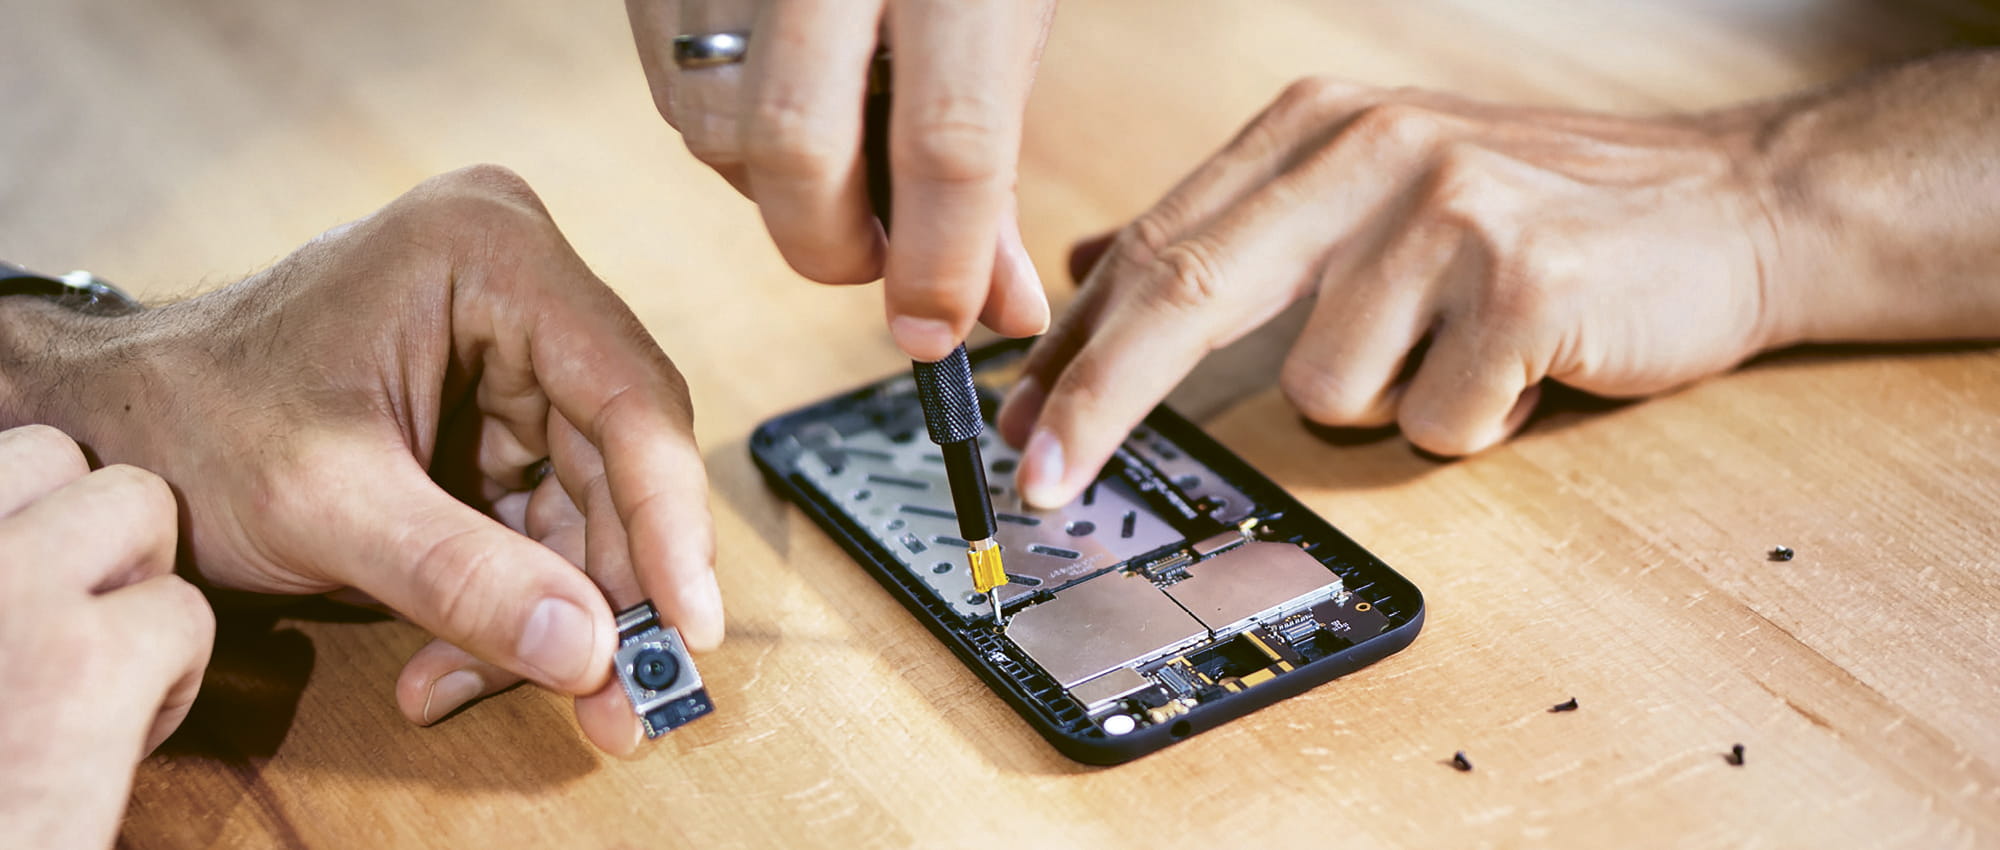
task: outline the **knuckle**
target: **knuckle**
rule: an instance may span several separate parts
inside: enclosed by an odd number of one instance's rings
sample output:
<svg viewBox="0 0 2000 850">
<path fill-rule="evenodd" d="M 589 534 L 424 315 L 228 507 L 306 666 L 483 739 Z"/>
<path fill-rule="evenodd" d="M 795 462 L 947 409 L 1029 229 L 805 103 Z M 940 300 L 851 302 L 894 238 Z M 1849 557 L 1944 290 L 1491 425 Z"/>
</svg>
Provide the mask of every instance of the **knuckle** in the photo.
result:
<svg viewBox="0 0 2000 850">
<path fill-rule="evenodd" d="M 708 126 L 708 122 L 692 123 L 682 128 L 683 142 L 691 155 L 704 164 L 712 168 L 721 168 L 738 165 L 743 162 L 742 146 L 733 134 L 717 132 Z"/>
<path fill-rule="evenodd" d="M 846 159 L 853 159 L 852 141 L 830 128 L 828 119 L 809 105 L 793 99 L 772 96 L 752 108 L 749 131 L 743 135 L 742 161 L 754 170 L 778 176 L 806 179 L 831 179 Z"/>
<path fill-rule="evenodd" d="M 1298 79 L 1288 84 L 1281 92 L 1275 103 L 1281 106 L 1307 105 L 1319 102 L 1329 95 L 1330 81 L 1326 76 L 1315 75 Z"/>
<path fill-rule="evenodd" d="M 1316 125 L 1346 106 L 1358 94 L 1358 89 L 1338 82 L 1328 77 L 1314 76 L 1300 79 L 1288 84 L 1272 102 L 1240 131 L 1229 146 L 1232 151 L 1247 157 L 1264 157 L 1283 150 L 1298 136 L 1302 129 Z"/>
<path fill-rule="evenodd" d="M 1412 104 L 1391 100 L 1369 106 L 1359 111 L 1348 128 L 1348 134 L 1368 143 L 1401 148 L 1430 146 L 1439 137 L 1442 126 L 1440 117 L 1431 111 Z"/>
<path fill-rule="evenodd" d="M 1565 250 L 1550 244 L 1549 237 L 1537 235 L 1532 231 L 1525 231 L 1511 238 L 1512 248 L 1497 255 L 1480 297 L 1484 311 L 1499 321 L 1520 324 L 1539 324 L 1549 319 L 1557 306 L 1559 289 L 1567 261 Z"/>
<path fill-rule="evenodd" d="M 1491 257 L 1503 257 L 1513 253 L 1523 231 L 1523 198 L 1502 173 L 1507 161 L 1503 155 L 1469 143 L 1452 143 L 1439 151 L 1420 197 L 1421 215 L 1464 234 Z"/>
<path fill-rule="evenodd" d="M 34 452 L 59 452 L 67 450 L 77 450 L 77 445 L 66 433 L 50 425 L 34 423 L 0 431 L 0 441 L 21 445 Z"/>
<path fill-rule="evenodd" d="M 1368 394 L 1359 392 L 1337 372 L 1324 364 L 1300 357 L 1293 357 L 1284 364 L 1280 376 L 1280 387 L 1290 402 L 1308 419 L 1318 424 L 1338 426 L 1357 421 L 1364 416 L 1371 400 Z"/>
<path fill-rule="evenodd" d="M 1440 155 L 1420 196 L 1420 217 L 1462 234 L 1490 257 L 1503 257 L 1510 253 L 1515 241 L 1516 216 L 1512 213 L 1504 185 L 1495 177 L 1488 153 L 1468 146 L 1458 145 L 1449 148 Z"/>
<path fill-rule="evenodd" d="M 192 631 L 197 645 L 204 646 L 212 642 L 216 626 L 215 614 L 203 593 L 193 584 L 175 574 L 165 574 L 150 580 L 160 582 L 162 603 L 171 608 L 172 622 L 179 624 Z"/>
<path fill-rule="evenodd" d="M 1327 109 L 1345 104 L 1365 92 L 1364 88 L 1329 76 L 1317 75 L 1298 79 L 1287 85 L 1274 102 L 1272 116 L 1299 114 L 1322 115 Z"/>
<path fill-rule="evenodd" d="M 1220 287 L 1220 273 L 1212 250 L 1199 240 L 1185 240 L 1169 246 L 1156 255 L 1155 265 L 1158 269 L 1149 292 L 1156 305 L 1173 310 L 1195 311 L 1214 303 Z"/>
<path fill-rule="evenodd" d="M 670 85 L 663 91 L 655 89 L 655 101 L 663 116 L 680 134 L 689 152 L 701 162 L 715 168 L 738 165 L 742 160 L 742 140 L 740 134 L 745 121 L 738 89 L 732 85 Z"/>
<path fill-rule="evenodd" d="M 487 620 L 487 600 L 482 593 L 481 577 L 504 567 L 496 562 L 496 547 L 481 544 L 479 532 L 467 530 L 452 534 L 433 543 L 415 562 L 422 600 L 439 635 L 457 643 L 480 633 Z"/>
<path fill-rule="evenodd" d="M 1439 153 L 1424 195 L 1424 201 L 1430 207 L 1460 223 L 1474 225 L 1488 217 L 1493 205 L 1496 184 L 1483 151 L 1466 144 L 1454 144 L 1446 147 Z"/>
<path fill-rule="evenodd" d="M 1112 247 L 1112 256 L 1135 267 L 1144 268 L 1154 262 L 1186 233 L 1194 230 L 1203 219 L 1205 210 L 1196 207 L 1196 201 L 1176 193 L 1170 193 L 1130 223 L 1116 238 Z"/>
<path fill-rule="evenodd" d="M 1151 266 L 1164 250 L 1173 243 L 1174 235 L 1178 232 L 1173 223 L 1175 216 L 1170 202 L 1163 202 L 1131 222 L 1114 240 L 1110 253 L 1119 261 L 1135 268 L 1145 268 Z"/>
<path fill-rule="evenodd" d="M 154 473 L 132 466 L 119 464 L 107 466 L 91 475 L 99 478 L 108 491 L 104 499 L 115 504 L 114 511 L 146 523 L 176 523 L 177 503 L 171 489 L 163 479 Z"/>
<path fill-rule="evenodd" d="M 475 194 L 529 206 L 540 207 L 540 200 L 525 179 L 511 169 L 496 164 L 476 164 L 448 173 L 445 177 L 449 184 L 468 194 Z"/>
<path fill-rule="evenodd" d="M 928 181 L 956 184 L 979 184 L 999 181 L 1006 167 L 1005 135 L 994 116 L 998 114 L 997 104 L 987 96 L 957 95 L 940 98 L 921 114 L 908 133 L 897 137 L 898 170 L 905 168 L 914 176 Z"/>
<path fill-rule="evenodd" d="M 628 424 L 627 420 L 636 416 L 643 420 L 649 411 L 642 399 L 646 393 L 632 385 L 627 384 L 610 391 L 594 416 L 584 424 L 586 436 L 596 443 L 602 444 L 608 440 L 608 436 L 635 426 L 643 426 L 643 421 Z"/>
<path fill-rule="evenodd" d="M 1563 277 L 1568 249 L 1549 229 L 1538 227 L 1518 214 L 1521 204 L 1496 170 L 1494 153 L 1470 145 L 1460 144 L 1446 147 L 1438 157 L 1422 197 L 1422 218 L 1429 223 L 1461 234 L 1467 246 L 1485 257 L 1487 270 L 1470 292 L 1481 314 L 1489 320 L 1511 324 L 1534 323 L 1546 319 L 1554 306 L 1557 289 Z"/>
<path fill-rule="evenodd" d="M 805 180 L 831 180 L 841 165 L 840 145 L 829 138 L 804 135 L 753 134 L 745 144 L 742 159 L 745 165 L 757 172 L 773 176 Z"/>
<path fill-rule="evenodd" d="M 1157 224 L 1149 218 L 1143 218 L 1128 225 L 1112 238 L 1103 255 L 1084 280 L 1085 286 L 1103 286 L 1116 288 L 1112 294 L 1118 297 L 1128 297 L 1142 288 L 1158 256 L 1157 234 L 1162 232 Z"/>
<path fill-rule="evenodd" d="M 0 432 L 0 444 L 11 444 L 18 450 L 35 459 L 38 465 L 45 464 L 59 468 L 70 473 L 69 478 L 80 477 L 88 472 L 88 463 L 80 447 L 64 431 L 45 424 L 30 424 Z"/>
<path fill-rule="evenodd" d="M 496 165 L 475 165 L 442 175 L 429 182 L 408 207 L 399 207 L 405 213 L 396 219 L 413 233 L 450 239 L 468 237 L 484 239 L 496 236 L 523 236 L 545 230 L 549 224 L 548 211 L 528 183 L 512 170 Z"/>
</svg>

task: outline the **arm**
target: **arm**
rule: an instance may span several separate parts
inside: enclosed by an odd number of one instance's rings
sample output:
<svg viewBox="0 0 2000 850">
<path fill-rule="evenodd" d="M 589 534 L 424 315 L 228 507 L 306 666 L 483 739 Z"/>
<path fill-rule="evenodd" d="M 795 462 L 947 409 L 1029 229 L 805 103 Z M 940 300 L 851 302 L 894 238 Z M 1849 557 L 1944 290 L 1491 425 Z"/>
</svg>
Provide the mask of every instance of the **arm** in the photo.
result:
<svg viewBox="0 0 2000 850">
<path fill-rule="evenodd" d="M 1800 297 L 1796 322 L 1779 333 L 1777 341 L 1885 341 L 2000 336 L 2000 52 L 1984 51 L 1939 57 L 1890 69 L 1780 103 L 1762 124 L 1753 161 L 1779 227 L 1772 272 Z"/>
<path fill-rule="evenodd" d="M 101 377 L 107 370 L 132 367 L 129 354 L 122 345 L 107 345 L 104 341 L 125 338 L 141 325 L 130 316 L 94 316 L 78 313 L 45 298 L 29 296 L 0 297 L 0 429 L 32 424 L 51 424 L 75 435 L 74 427 L 101 418 L 85 412 L 115 401 L 86 390 L 104 386 Z"/>
</svg>

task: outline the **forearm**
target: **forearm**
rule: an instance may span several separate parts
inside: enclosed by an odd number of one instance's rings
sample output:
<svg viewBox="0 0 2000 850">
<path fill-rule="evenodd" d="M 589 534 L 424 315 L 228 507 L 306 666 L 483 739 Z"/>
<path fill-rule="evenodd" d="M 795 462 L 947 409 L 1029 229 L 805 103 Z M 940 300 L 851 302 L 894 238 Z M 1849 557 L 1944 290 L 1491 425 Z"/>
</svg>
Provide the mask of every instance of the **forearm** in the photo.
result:
<svg viewBox="0 0 2000 850">
<path fill-rule="evenodd" d="M 1778 342 L 1873 341 L 2000 337 L 2000 95 L 2000 50 L 1937 56 L 1779 103 L 1760 130 L 1753 163 L 1776 236 L 1774 249 L 1763 265 L 1774 291 L 1788 293 Z"/>
</svg>

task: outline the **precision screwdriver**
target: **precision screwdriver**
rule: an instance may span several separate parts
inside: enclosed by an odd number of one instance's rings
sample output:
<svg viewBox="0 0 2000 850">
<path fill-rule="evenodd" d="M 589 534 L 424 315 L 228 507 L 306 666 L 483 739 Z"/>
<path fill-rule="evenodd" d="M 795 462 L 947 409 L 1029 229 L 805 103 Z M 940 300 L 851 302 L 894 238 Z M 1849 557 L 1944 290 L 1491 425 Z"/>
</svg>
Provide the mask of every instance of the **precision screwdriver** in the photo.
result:
<svg viewBox="0 0 2000 850">
<path fill-rule="evenodd" d="M 985 427 L 965 345 L 961 344 L 942 360 L 934 363 L 915 361 L 911 365 L 929 436 L 942 450 L 949 487 L 962 538 L 968 543 L 967 557 L 974 589 L 991 601 L 996 625 L 1004 630 L 1005 621 L 995 589 L 1009 583 L 996 537 L 997 527 L 978 439 Z M 891 220 L 892 194 L 889 149 L 891 98 L 891 63 L 887 50 L 878 50 L 871 65 L 864 111 L 863 152 L 870 206 L 887 234 Z"/>
</svg>

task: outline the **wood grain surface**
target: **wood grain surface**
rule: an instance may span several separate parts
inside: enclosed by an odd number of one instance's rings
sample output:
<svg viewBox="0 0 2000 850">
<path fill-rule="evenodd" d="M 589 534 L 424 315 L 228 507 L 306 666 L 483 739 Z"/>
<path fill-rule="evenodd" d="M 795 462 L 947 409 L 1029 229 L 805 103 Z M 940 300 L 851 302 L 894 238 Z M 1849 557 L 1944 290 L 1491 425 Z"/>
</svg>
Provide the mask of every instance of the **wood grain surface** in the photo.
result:
<svg viewBox="0 0 2000 850">
<path fill-rule="evenodd" d="M 1064 760 L 964 669 L 826 536 L 764 487 L 746 456 L 745 436 L 761 419 L 901 367 L 872 289 L 814 288 L 783 267 L 752 208 L 691 158 L 652 110 L 617 2 L 0 0 L 0 256 L 44 269 L 89 268 L 154 297 L 228 283 L 436 173 L 480 161 L 512 166 L 537 187 L 577 248 L 635 307 L 690 379 L 713 483 L 730 640 L 699 661 L 720 711 L 625 760 L 602 758 L 577 733 L 565 700 L 522 687 L 426 730 L 409 726 L 394 709 L 392 678 L 425 637 L 410 626 L 313 609 L 228 617 L 205 692 L 181 735 L 140 767 L 121 841 L 134 846 L 1092 847 L 1517 846 L 2000 846 L 2000 358 L 1980 346 L 1794 352 L 1640 405 L 1564 402 L 1512 444 L 1471 460 L 1437 464 L 1393 437 L 1329 440 L 1304 427 L 1267 380 L 1284 339 L 1252 338 L 1182 396 L 1218 436 L 1425 589 L 1430 621 L 1414 646 L 1374 667 L 1130 765 L 1094 770 Z M 1030 112 L 1020 188 L 1028 244 L 1060 302 L 1067 242 L 1135 215 L 1294 77 L 1317 73 L 1529 103 L 1646 112 L 1699 109 L 1828 81 L 1877 63 L 2000 36 L 2000 11 L 1950 0 L 1915 2 L 1243 2 L 1074 0 L 1062 8 Z M 1462 774 L 1444 763 L 1462 749 L 1477 768 Z M 1775 543 L 1798 551 L 1787 564 L 1764 560 Z"/>
</svg>

